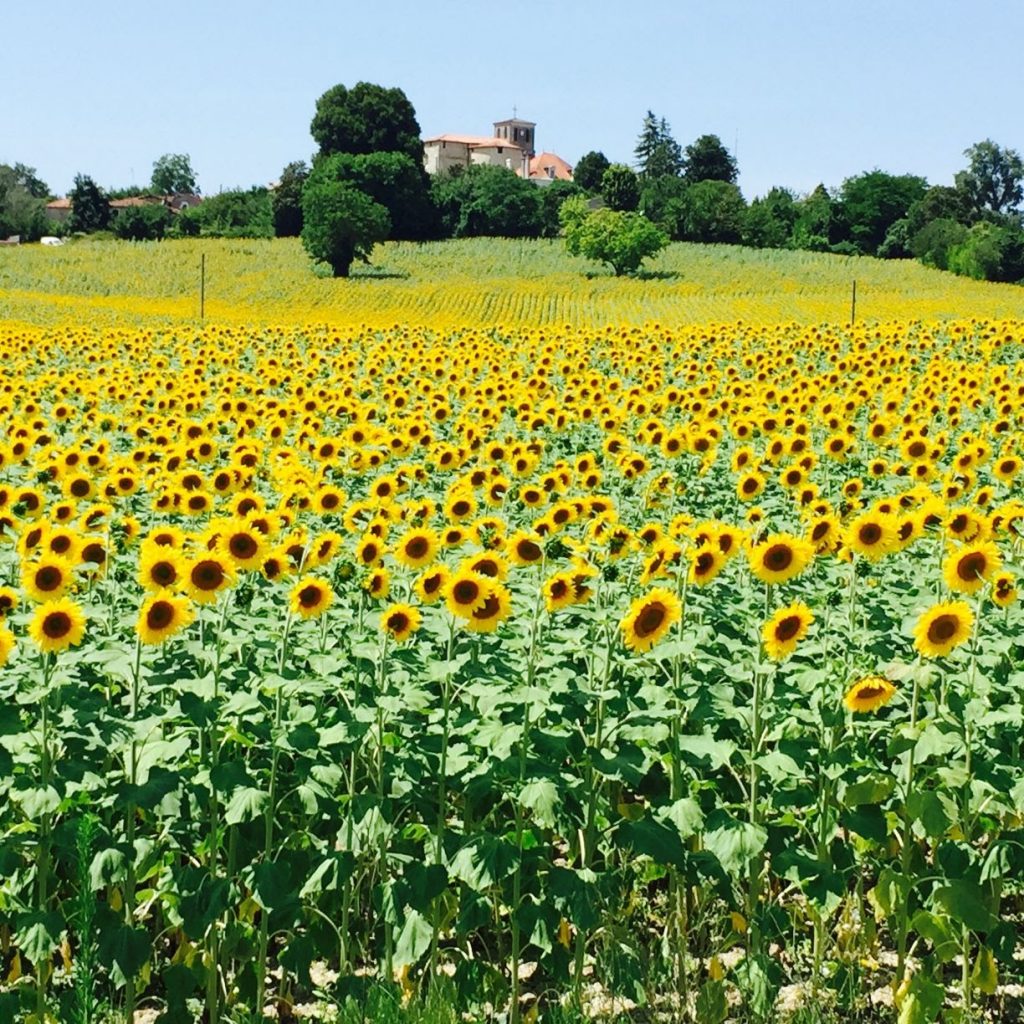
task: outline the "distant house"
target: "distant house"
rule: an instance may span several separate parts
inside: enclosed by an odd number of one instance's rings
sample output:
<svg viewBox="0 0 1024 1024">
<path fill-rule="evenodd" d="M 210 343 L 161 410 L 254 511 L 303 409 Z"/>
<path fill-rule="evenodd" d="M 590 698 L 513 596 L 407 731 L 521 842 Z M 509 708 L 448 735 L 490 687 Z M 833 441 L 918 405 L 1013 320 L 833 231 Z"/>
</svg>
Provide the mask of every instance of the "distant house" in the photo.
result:
<svg viewBox="0 0 1024 1024">
<path fill-rule="evenodd" d="M 133 196 L 110 200 L 108 205 L 114 214 L 123 209 L 151 205 L 163 205 L 173 213 L 179 213 L 185 209 L 199 205 L 203 201 L 199 194 L 178 193 L 171 195 L 149 194 Z M 48 219 L 56 223 L 64 223 L 69 219 L 73 205 L 69 198 L 63 197 L 46 204 L 45 213 Z"/>
<path fill-rule="evenodd" d="M 456 167 L 466 169 L 475 165 L 500 166 L 511 170 L 521 177 L 537 181 L 556 180 L 572 180 L 572 169 L 566 161 L 552 153 L 543 153 L 538 157 L 535 151 L 536 123 L 515 117 L 493 123 L 493 133 L 490 137 L 447 133 L 424 139 L 424 161 L 427 172 L 432 175 L 449 172 Z"/>
</svg>

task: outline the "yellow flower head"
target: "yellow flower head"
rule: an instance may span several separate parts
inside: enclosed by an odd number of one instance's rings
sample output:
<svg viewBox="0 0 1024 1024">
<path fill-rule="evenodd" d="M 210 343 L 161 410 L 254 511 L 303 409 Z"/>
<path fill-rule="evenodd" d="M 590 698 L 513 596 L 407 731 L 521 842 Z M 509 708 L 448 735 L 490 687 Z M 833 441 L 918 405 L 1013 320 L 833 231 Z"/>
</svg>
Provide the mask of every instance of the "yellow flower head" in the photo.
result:
<svg viewBox="0 0 1024 1024">
<path fill-rule="evenodd" d="M 783 583 L 802 573 L 808 567 L 814 556 L 814 548 L 806 539 L 782 532 L 770 536 L 764 541 L 751 547 L 748 552 L 748 560 L 752 574 L 758 579 L 767 583 Z"/>
<path fill-rule="evenodd" d="M 161 643 L 188 626 L 194 620 L 194 611 L 187 598 L 166 590 L 156 592 L 146 599 L 140 610 L 136 630 L 142 642 L 146 644 L 154 644 Z"/>
<path fill-rule="evenodd" d="M 800 601 L 777 610 L 762 629 L 762 638 L 767 656 L 776 661 L 782 661 L 793 653 L 801 639 L 805 636 L 815 617 L 808 606 Z"/>
<path fill-rule="evenodd" d="M 665 588 L 654 588 L 646 594 L 634 600 L 620 625 L 625 645 L 634 652 L 641 653 L 650 650 L 669 630 L 680 619 L 682 612 L 681 602 L 675 593 Z"/>
<path fill-rule="evenodd" d="M 974 621 L 974 615 L 967 603 L 962 601 L 935 605 L 921 615 L 914 629 L 915 647 L 924 657 L 943 657 L 969 638 Z"/>
<path fill-rule="evenodd" d="M 896 692 L 895 686 L 888 680 L 880 676 L 869 676 L 850 685 L 843 699 L 846 706 L 853 713 L 866 713 L 875 711 L 887 704 Z"/>
<path fill-rule="evenodd" d="M 29 636 L 42 652 L 58 652 L 79 644 L 84 636 L 86 619 L 80 607 L 67 597 L 41 604 L 37 607 L 28 628 Z"/>
</svg>

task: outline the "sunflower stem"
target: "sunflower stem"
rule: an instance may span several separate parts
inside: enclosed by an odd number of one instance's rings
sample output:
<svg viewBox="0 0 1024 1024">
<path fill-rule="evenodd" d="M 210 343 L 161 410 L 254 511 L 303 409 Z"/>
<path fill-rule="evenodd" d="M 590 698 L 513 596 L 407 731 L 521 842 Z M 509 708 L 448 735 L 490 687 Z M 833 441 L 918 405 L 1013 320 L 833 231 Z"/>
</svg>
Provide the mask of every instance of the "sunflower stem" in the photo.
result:
<svg viewBox="0 0 1024 1024">
<path fill-rule="evenodd" d="M 43 789 L 49 786 L 51 773 L 50 728 L 50 686 L 55 656 L 52 652 L 42 653 L 43 669 L 43 690 L 41 706 L 40 753 L 40 772 Z M 51 822 L 49 812 L 44 812 L 40 820 L 37 856 L 37 908 L 39 913 L 45 914 L 49 897 L 48 893 L 50 858 L 50 830 Z M 40 1022 L 46 1021 L 46 993 L 49 974 L 49 959 L 36 965 L 37 978 L 36 997 L 37 1017 Z"/>
<path fill-rule="evenodd" d="M 916 662 L 914 668 L 910 715 L 910 731 L 914 739 L 914 744 L 908 750 L 904 781 L 903 818 L 902 827 L 900 868 L 903 878 L 908 878 L 911 866 L 913 835 L 910 802 L 914 778 L 916 738 L 920 693 L 921 661 L 920 656 Z M 909 900 L 905 898 L 900 901 L 899 926 L 897 936 L 897 968 L 894 988 L 897 989 L 902 983 L 906 966 L 908 937 L 909 933 Z"/>
</svg>

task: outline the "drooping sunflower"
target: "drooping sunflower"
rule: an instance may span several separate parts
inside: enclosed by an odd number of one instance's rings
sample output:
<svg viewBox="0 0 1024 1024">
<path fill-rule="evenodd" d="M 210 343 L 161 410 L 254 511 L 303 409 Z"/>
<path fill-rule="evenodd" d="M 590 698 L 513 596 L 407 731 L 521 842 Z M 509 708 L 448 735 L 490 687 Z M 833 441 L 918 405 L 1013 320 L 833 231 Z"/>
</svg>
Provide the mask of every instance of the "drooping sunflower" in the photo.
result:
<svg viewBox="0 0 1024 1024">
<path fill-rule="evenodd" d="M 188 626 L 194 620 L 194 610 L 187 599 L 168 590 L 156 592 L 146 600 L 140 609 L 136 630 L 143 644 L 156 644 L 161 643 Z"/>
<path fill-rule="evenodd" d="M 895 686 L 888 680 L 880 676 L 873 675 L 860 680 L 851 685 L 844 696 L 843 700 L 845 705 L 852 713 L 867 713 L 875 711 L 887 704 L 896 692 Z"/>
<path fill-rule="evenodd" d="M 981 542 L 964 546 L 948 554 L 943 564 L 943 578 L 950 590 L 961 593 L 972 594 L 981 589 L 985 584 L 1001 567 L 1000 553 L 993 542 Z"/>
<path fill-rule="evenodd" d="M 783 583 L 802 573 L 808 567 L 814 556 L 814 547 L 806 540 L 791 534 L 775 533 L 762 542 L 751 547 L 748 552 L 748 560 L 752 574 L 764 583 Z"/>
<path fill-rule="evenodd" d="M 188 563 L 185 581 L 186 590 L 193 601 L 202 604 L 210 604 L 215 602 L 219 593 L 233 583 L 233 575 L 228 559 L 217 552 L 206 556 L 201 556 Z"/>
<path fill-rule="evenodd" d="M 959 601 L 935 605 L 922 614 L 914 628 L 915 647 L 924 657 L 943 657 L 969 638 L 974 620 L 973 612 L 966 602 Z"/>
<path fill-rule="evenodd" d="M 389 635 L 398 643 L 402 643 L 420 628 L 421 620 L 421 614 L 418 609 L 408 604 L 398 603 L 390 606 L 381 613 L 380 629 Z"/>
<path fill-rule="evenodd" d="M 446 606 L 452 615 L 466 619 L 485 604 L 495 583 L 487 577 L 470 571 L 461 571 L 453 576 L 445 583 L 444 592 Z"/>
<path fill-rule="evenodd" d="M 511 594 L 503 584 L 493 580 L 489 580 L 490 588 L 483 603 L 472 611 L 465 619 L 465 627 L 473 632 L 484 633 L 494 632 L 499 624 L 510 616 L 511 608 Z"/>
<path fill-rule="evenodd" d="M 796 648 L 799 642 L 803 639 L 814 620 L 814 616 L 809 607 L 800 601 L 777 610 L 762 629 L 762 638 L 766 654 L 774 661 L 784 661 Z"/>
<path fill-rule="evenodd" d="M 439 546 L 439 541 L 436 534 L 432 529 L 421 527 L 415 527 L 406 531 L 398 540 L 393 549 L 393 555 L 399 563 L 409 568 L 419 569 L 430 563 L 436 556 Z"/>
<path fill-rule="evenodd" d="M 626 647 L 638 653 L 646 652 L 657 643 L 680 618 L 682 611 L 681 603 L 676 593 L 664 588 L 654 588 L 646 594 L 635 599 L 620 624 Z"/>
<path fill-rule="evenodd" d="M 995 604 L 1001 607 L 1008 607 L 1016 601 L 1018 594 L 1015 578 L 1009 572 L 1000 572 L 993 577 L 991 598 Z"/>
<path fill-rule="evenodd" d="M 689 576 L 689 582 L 698 586 L 704 586 L 711 582 L 719 573 L 726 562 L 726 558 L 715 543 L 699 547 L 693 554 L 690 565 Z"/>
<path fill-rule="evenodd" d="M 176 549 L 171 547 L 160 547 L 147 543 L 143 548 L 140 554 L 138 577 L 139 582 L 145 590 L 154 591 L 166 589 L 176 590 L 184 586 L 187 573 L 187 561 Z"/>
<path fill-rule="evenodd" d="M 294 585 L 289 596 L 289 606 L 292 613 L 307 619 L 322 615 L 332 603 L 334 598 L 334 593 L 329 583 L 325 580 L 312 576 L 305 576 Z"/>
<path fill-rule="evenodd" d="M 71 564 L 64 558 L 52 555 L 24 566 L 21 576 L 22 588 L 32 600 L 41 603 L 58 599 L 65 594 L 73 582 L 73 570 Z"/>
<path fill-rule="evenodd" d="M 29 636 L 40 650 L 46 653 L 62 651 L 72 646 L 77 646 L 84 637 L 86 618 L 80 607 L 68 598 L 60 598 L 59 600 L 46 602 L 37 607 L 28 627 Z"/>
<path fill-rule="evenodd" d="M 387 568 L 379 567 L 368 574 L 363 582 L 363 588 L 372 598 L 381 600 L 386 598 L 390 592 L 391 580 Z"/>
<path fill-rule="evenodd" d="M 12 651 L 16 645 L 15 637 L 11 630 L 5 626 L 0 625 L 0 668 L 6 663 Z"/>
</svg>

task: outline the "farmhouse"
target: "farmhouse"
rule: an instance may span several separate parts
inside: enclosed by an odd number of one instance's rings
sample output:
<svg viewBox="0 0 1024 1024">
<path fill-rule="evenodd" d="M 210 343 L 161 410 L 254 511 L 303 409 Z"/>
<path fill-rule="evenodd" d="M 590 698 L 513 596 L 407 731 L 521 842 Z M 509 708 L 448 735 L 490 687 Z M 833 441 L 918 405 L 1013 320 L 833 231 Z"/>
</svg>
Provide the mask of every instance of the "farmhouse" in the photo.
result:
<svg viewBox="0 0 1024 1024">
<path fill-rule="evenodd" d="M 542 183 L 553 180 L 572 180 L 572 167 L 554 153 L 537 154 L 535 150 L 536 123 L 515 117 L 493 123 L 493 135 L 482 136 L 447 133 L 424 139 L 424 160 L 426 169 L 431 176 L 449 172 L 454 168 L 464 169 L 476 165 L 498 166 L 514 171 L 517 175 Z"/>
<path fill-rule="evenodd" d="M 113 214 L 128 208 L 149 205 L 163 205 L 174 213 L 179 213 L 184 209 L 197 205 L 202 202 L 202 197 L 195 194 L 180 193 L 171 195 L 146 194 L 110 200 L 108 204 Z M 45 213 L 49 220 L 56 223 L 64 223 L 69 219 L 72 209 L 72 201 L 67 197 L 61 197 L 46 204 Z"/>
</svg>

